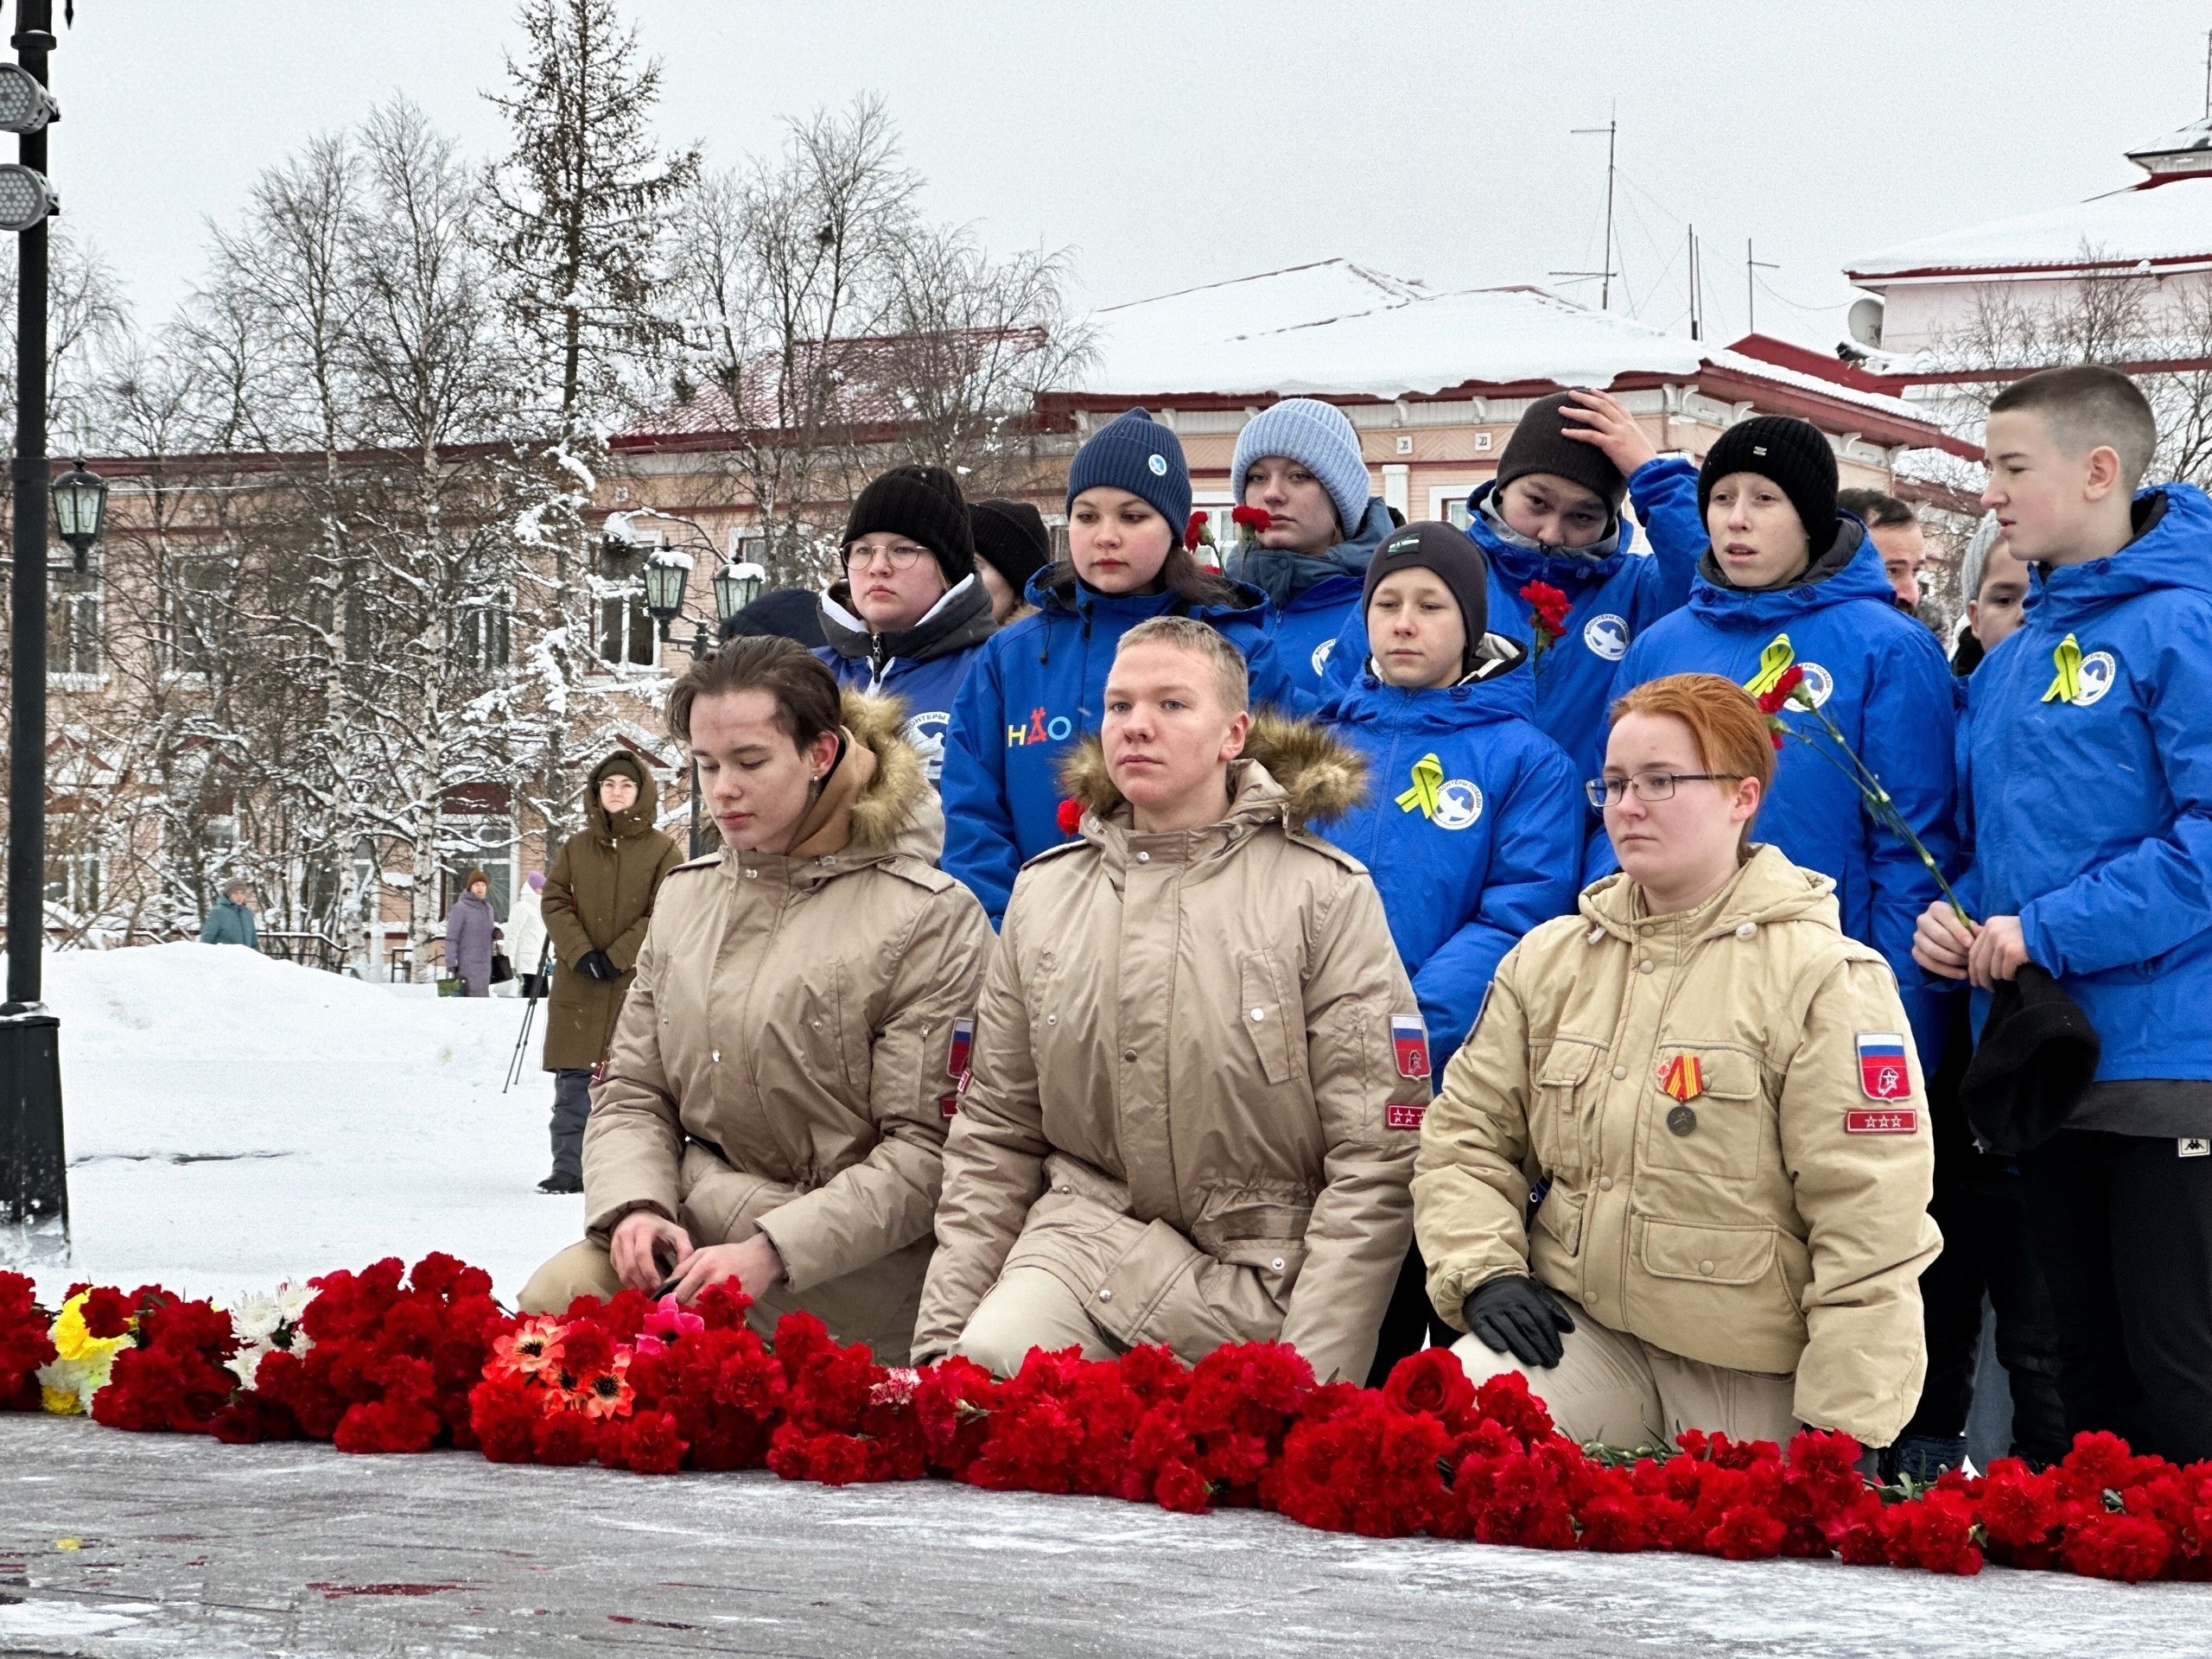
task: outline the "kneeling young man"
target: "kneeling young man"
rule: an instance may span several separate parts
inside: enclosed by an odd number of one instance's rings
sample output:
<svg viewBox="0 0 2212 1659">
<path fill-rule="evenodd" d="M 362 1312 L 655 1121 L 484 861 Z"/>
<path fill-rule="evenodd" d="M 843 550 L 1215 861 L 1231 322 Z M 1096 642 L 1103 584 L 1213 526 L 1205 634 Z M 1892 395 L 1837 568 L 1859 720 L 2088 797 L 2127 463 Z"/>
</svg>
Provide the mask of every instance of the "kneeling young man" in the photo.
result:
<svg viewBox="0 0 2212 1659">
<path fill-rule="evenodd" d="M 1016 881 L 980 1009 L 971 1077 L 947 1143 L 936 1255 L 925 1287 L 913 1350 L 918 1361 L 954 1350 L 1009 1375 L 1033 1346 L 1109 1357 L 1141 1344 L 1164 1344 L 1189 1363 L 1227 1343 L 1280 1339 L 1299 1348 L 1321 1378 L 1363 1379 L 1411 1230 L 1408 1179 L 1428 1088 L 1426 1038 L 1376 892 L 1362 865 L 1304 828 L 1350 805 L 1360 789 L 1360 762 L 1316 726 L 1249 717 L 1243 658 L 1214 630 L 1188 619 L 1158 618 L 1124 634 L 1106 684 L 1102 737 L 1076 753 L 1065 778 L 1085 810 L 1077 839 L 1031 861 Z"/>
</svg>

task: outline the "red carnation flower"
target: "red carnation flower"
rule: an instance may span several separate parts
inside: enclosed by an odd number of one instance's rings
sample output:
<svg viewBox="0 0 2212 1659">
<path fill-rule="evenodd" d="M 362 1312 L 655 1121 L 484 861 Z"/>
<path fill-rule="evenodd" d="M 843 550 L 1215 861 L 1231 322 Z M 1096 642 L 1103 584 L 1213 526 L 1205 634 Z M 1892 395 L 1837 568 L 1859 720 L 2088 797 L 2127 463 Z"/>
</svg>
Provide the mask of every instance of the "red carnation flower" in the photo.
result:
<svg viewBox="0 0 2212 1659">
<path fill-rule="evenodd" d="M 1236 527 L 1251 531 L 1255 535 L 1268 531 L 1272 525 L 1272 515 L 1263 508 L 1239 505 L 1232 509 L 1231 520 Z"/>
<path fill-rule="evenodd" d="M 1763 713 L 1771 715 L 1779 714 L 1791 699 L 1791 696 L 1804 681 L 1802 666 L 1793 664 L 1780 677 L 1770 690 L 1758 697 L 1758 705 Z"/>
<path fill-rule="evenodd" d="M 1201 544 L 1210 540 L 1211 515 L 1204 510 L 1193 510 L 1188 518 L 1183 537 L 1183 545 L 1186 550 L 1195 551 Z"/>
<path fill-rule="evenodd" d="M 1085 808 L 1081 802 L 1072 798 L 1065 798 L 1059 803 L 1056 813 L 1058 826 L 1064 836 L 1072 836 L 1078 832 Z"/>
</svg>

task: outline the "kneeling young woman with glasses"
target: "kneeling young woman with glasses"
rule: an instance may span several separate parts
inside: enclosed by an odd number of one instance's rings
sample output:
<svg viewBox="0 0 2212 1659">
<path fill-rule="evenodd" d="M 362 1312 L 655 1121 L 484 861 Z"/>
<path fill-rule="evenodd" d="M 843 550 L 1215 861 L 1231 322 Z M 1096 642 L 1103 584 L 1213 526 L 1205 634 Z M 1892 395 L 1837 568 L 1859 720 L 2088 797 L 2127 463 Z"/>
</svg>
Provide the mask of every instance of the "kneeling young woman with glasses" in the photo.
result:
<svg viewBox="0 0 2212 1659">
<path fill-rule="evenodd" d="M 1436 1309 L 1467 1335 L 1452 1349 L 1472 1379 L 1518 1371 L 1574 1440 L 1665 1446 L 1688 1428 L 1783 1441 L 1800 1425 L 1849 1432 L 1872 1448 L 1889 1445 L 1914 1412 L 1926 1366 L 1917 1279 L 1941 1244 L 1927 1214 L 1933 1159 L 1923 1078 L 1891 970 L 1878 953 L 1840 932 L 1833 882 L 1748 838 L 1775 763 L 1766 719 L 1739 686 L 1716 676 L 1688 673 L 1643 683 L 1614 704 L 1603 777 L 1589 785 L 1622 870 L 1583 893 L 1578 914 L 1536 927 L 1503 961 L 1482 1016 L 1426 1117 L 1414 1188 L 1417 1235 Z"/>
</svg>

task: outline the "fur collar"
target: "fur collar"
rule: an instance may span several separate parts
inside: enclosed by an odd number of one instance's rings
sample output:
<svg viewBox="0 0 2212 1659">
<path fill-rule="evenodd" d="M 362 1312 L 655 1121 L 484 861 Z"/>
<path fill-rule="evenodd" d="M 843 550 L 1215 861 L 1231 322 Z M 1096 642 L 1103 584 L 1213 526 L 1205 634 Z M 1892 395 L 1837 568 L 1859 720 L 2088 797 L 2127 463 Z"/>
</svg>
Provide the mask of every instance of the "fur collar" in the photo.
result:
<svg viewBox="0 0 2212 1659">
<path fill-rule="evenodd" d="M 1339 817 L 1365 798 L 1367 766 L 1364 759 L 1322 725 L 1263 710 L 1255 717 L 1240 761 L 1232 765 L 1230 784 L 1233 810 L 1245 791 L 1246 762 L 1255 762 L 1281 793 L 1283 813 L 1294 829 Z M 1123 804 L 1123 798 L 1109 777 L 1100 738 L 1094 734 L 1071 751 L 1059 766 L 1060 783 L 1070 797 L 1103 818 Z"/>
</svg>

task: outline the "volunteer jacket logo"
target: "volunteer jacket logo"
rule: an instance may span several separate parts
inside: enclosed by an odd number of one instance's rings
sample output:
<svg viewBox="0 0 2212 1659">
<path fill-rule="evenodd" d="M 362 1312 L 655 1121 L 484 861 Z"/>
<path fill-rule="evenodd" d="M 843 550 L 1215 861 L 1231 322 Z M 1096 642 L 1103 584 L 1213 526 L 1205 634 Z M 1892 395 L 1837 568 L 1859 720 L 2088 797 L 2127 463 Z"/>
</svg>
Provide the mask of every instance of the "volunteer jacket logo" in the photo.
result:
<svg viewBox="0 0 2212 1659">
<path fill-rule="evenodd" d="M 1048 716 L 1047 710 L 1041 706 L 1033 709 L 1027 721 L 1010 722 L 1007 728 L 1007 747 L 1010 748 L 1064 741 L 1072 735 L 1072 722 L 1067 716 Z"/>
<path fill-rule="evenodd" d="M 1607 660 L 1618 661 L 1626 654 L 1630 642 L 1630 630 L 1624 619 L 1616 614 L 1605 613 L 1590 618 L 1583 631 L 1583 639 L 1586 648 L 1594 654 Z"/>
</svg>

